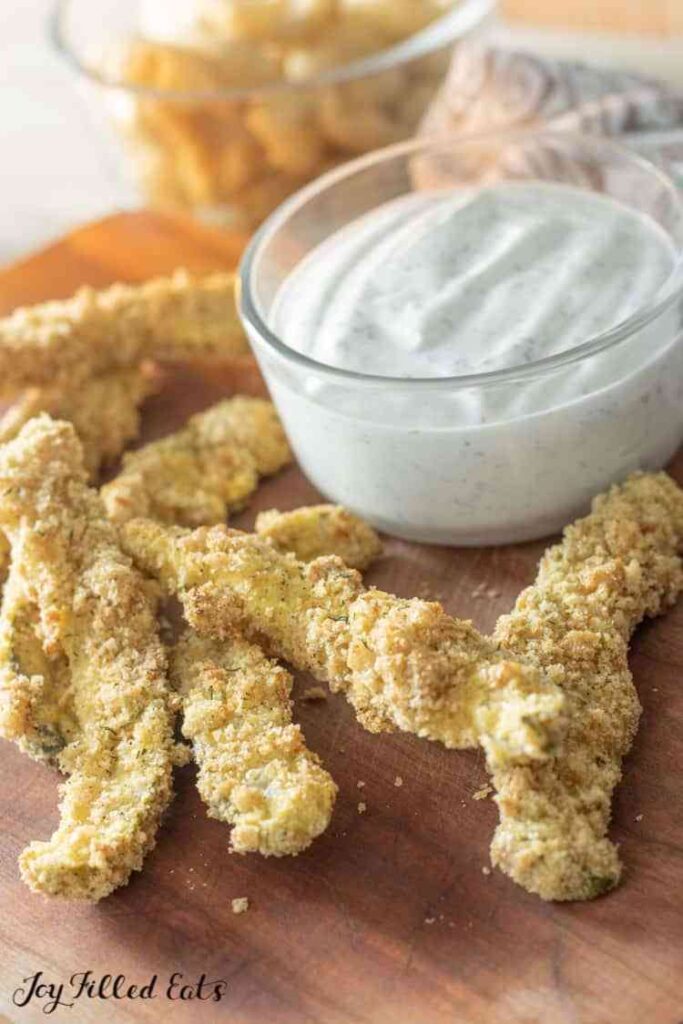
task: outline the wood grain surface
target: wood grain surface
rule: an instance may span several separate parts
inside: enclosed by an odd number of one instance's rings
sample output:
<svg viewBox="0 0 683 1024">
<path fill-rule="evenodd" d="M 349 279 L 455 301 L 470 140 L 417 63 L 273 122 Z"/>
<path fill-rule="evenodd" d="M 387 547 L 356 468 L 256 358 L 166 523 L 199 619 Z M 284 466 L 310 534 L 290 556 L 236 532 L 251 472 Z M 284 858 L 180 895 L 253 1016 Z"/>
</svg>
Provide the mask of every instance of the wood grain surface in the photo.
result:
<svg viewBox="0 0 683 1024">
<path fill-rule="evenodd" d="M 566 28 L 576 31 L 594 31 L 666 37 L 670 36 L 683 35 L 683 5 L 680 0 L 596 0 L 518 0 L 501 0 L 502 13 L 507 17 L 536 25 L 549 25 Z"/>
<path fill-rule="evenodd" d="M 632 664 L 646 713 L 616 799 L 612 836 L 619 841 L 626 869 L 620 889 L 590 904 L 548 905 L 522 891 L 498 872 L 488 873 L 488 846 L 496 819 L 495 804 L 472 796 L 486 781 L 482 760 L 475 753 L 458 754 L 403 735 L 374 737 L 362 731 L 342 697 L 310 705 L 297 700 L 297 717 L 341 787 L 332 827 L 309 851 L 293 860 L 230 855 L 226 826 L 208 819 L 194 787 L 193 767 L 177 771 L 177 795 L 144 870 L 124 889 L 96 907 L 53 903 L 29 893 L 17 876 L 16 857 L 30 839 L 47 837 L 56 824 L 56 773 L 27 760 L 10 744 L 0 744 L 0 888 L 0 1018 L 12 1022 L 223 1022 L 253 1024 L 680 1024 L 683 1018 L 683 816 L 679 791 L 683 760 L 683 605 L 664 619 L 642 627 L 633 646 Z M 240 244 L 172 220 L 142 214 L 119 217 L 91 226 L 0 276 L 0 308 L 5 312 L 18 302 L 63 295 L 85 282 L 101 284 L 116 278 L 139 279 L 181 264 L 201 270 L 233 263 Z M 391 542 L 370 580 L 401 595 L 438 596 L 448 609 L 487 630 L 533 577 L 543 544 L 484 550 L 449 550 Z M 137 984 L 159 975 L 159 996 L 150 1002 L 86 1000 L 46 1018 L 37 1004 L 19 1010 L 11 997 L 24 978 L 42 970 L 46 981 L 61 982 L 84 970 L 124 975 Z M 254 368 L 215 381 L 179 369 L 146 410 L 145 435 L 154 436 L 179 426 L 189 413 L 239 385 L 257 391 L 261 386 Z M 264 485 L 239 524 L 249 527 L 256 509 L 293 507 L 318 496 L 294 468 Z M 222 1003 L 167 1001 L 162 990 L 172 973 L 228 981 Z M 231 899 L 248 895 L 252 908 L 240 917 L 231 912 Z M 475 599 L 472 592 L 483 582 L 491 596 Z M 681 458 L 673 471 L 683 480 Z"/>
</svg>

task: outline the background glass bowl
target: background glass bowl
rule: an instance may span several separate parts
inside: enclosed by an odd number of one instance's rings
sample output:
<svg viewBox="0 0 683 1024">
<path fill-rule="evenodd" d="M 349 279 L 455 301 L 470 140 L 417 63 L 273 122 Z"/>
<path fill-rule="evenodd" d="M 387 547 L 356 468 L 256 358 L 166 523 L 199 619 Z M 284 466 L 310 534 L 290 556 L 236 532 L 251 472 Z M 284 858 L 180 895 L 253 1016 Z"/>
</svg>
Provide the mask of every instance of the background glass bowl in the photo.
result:
<svg viewBox="0 0 683 1024">
<path fill-rule="evenodd" d="M 592 497 L 636 469 L 659 469 L 675 454 L 683 436 L 683 201 L 673 183 L 650 162 L 604 139 L 565 133 L 515 131 L 412 141 L 357 160 L 323 177 L 290 199 L 267 220 L 248 247 L 241 266 L 241 311 L 252 345 L 303 470 L 323 494 L 361 514 L 387 532 L 418 541 L 470 545 L 508 543 L 548 536 L 585 511 Z M 509 369 L 449 378 L 410 379 L 373 376 L 328 366 L 289 348 L 272 328 L 271 311 L 279 289 L 298 264 L 333 233 L 385 203 L 421 190 L 440 191 L 490 184 L 498 181 L 559 182 L 605 194 L 652 217 L 669 236 L 680 256 L 673 273 L 653 300 L 622 324 L 563 353 Z"/>
<path fill-rule="evenodd" d="M 174 88 L 150 88 L 148 84 L 131 85 L 131 74 L 121 75 L 120 57 L 138 29 L 141 0 L 56 0 L 51 29 L 57 49 L 79 73 L 109 149 L 128 180 L 151 208 L 183 208 L 212 223 L 250 231 L 289 195 L 330 168 L 353 157 L 412 136 L 444 76 L 455 44 L 480 29 L 494 9 L 495 0 L 462 0 L 424 30 L 397 45 L 297 84 L 283 81 L 251 89 L 206 88 L 202 67 L 157 67 L 164 54 L 153 56 L 155 81 L 173 82 Z M 132 77 L 149 82 L 150 60 L 143 54 Z M 194 89 L 178 88 L 176 80 L 193 81 Z"/>
</svg>

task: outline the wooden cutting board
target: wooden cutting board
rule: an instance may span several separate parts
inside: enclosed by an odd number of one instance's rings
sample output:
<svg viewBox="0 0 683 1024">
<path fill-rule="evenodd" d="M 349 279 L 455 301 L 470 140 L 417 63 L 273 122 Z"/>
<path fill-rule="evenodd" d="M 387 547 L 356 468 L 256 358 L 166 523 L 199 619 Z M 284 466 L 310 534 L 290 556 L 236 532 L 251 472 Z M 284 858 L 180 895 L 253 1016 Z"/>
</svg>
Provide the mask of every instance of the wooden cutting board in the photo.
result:
<svg viewBox="0 0 683 1024">
<path fill-rule="evenodd" d="M 646 713 L 617 796 L 612 834 L 620 844 L 627 871 L 620 889 L 591 904 L 549 905 L 524 892 L 499 873 L 488 873 L 488 846 L 496 820 L 495 804 L 472 796 L 487 781 L 481 759 L 476 753 L 454 753 L 407 736 L 372 737 L 361 729 L 341 696 L 313 704 L 297 701 L 297 717 L 341 787 L 330 831 L 296 860 L 231 856 L 226 826 L 208 819 L 194 787 L 193 767 L 177 771 L 177 795 L 144 870 L 124 889 L 95 907 L 54 903 L 29 893 L 17 876 L 16 857 L 30 839 L 48 837 L 56 823 L 56 774 L 24 758 L 11 744 L 0 743 L 0 803 L 3 825 L 0 843 L 0 1018 L 17 1023 L 46 1020 L 39 1006 L 14 1007 L 11 996 L 26 977 L 43 970 L 45 981 L 66 982 L 74 972 L 123 975 L 139 984 L 158 974 L 158 996 L 153 1002 L 83 1000 L 46 1018 L 88 1024 L 93 1021 L 229 1022 L 233 1024 L 654 1024 L 683 1022 L 683 815 L 680 796 L 683 754 L 683 607 L 640 629 L 631 661 Z M 0 276 L 0 311 L 7 312 L 17 303 L 66 295 L 82 283 L 136 280 L 183 265 L 201 271 L 233 264 L 242 243 L 175 219 L 128 213 L 85 228 Z M 446 550 L 392 541 L 370 580 L 397 594 L 439 597 L 448 609 L 488 630 L 533 577 L 543 544 L 484 550 Z M 213 381 L 180 370 L 147 409 L 144 432 L 148 437 L 176 428 L 187 415 L 235 387 L 262 388 L 253 367 L 237 376 Z M 256 509 L 293 507 L 318 496 L 294 468 L 264 485 L 240 523 L 249 527 Z M 195 982 L 202 975 L 228 982 L 222 1003 L 167 1001 L 163 988 L 174 971 Z M 231 912 L 231 899 L 248 895 L 252 908 L 240 917 Z M 480 583 L 491 593 L 476 600 L 472 592 Z M 679 457 L 673 473 L 683 480 L 683 460 Z"/>
<path fill-rule="evenodd" d="M 501 0 L 502 13 L 507 17 L 534 25 L 550 25 L 576 31 L 594 31 L 669 37 L 683 34 L 683 6 L 679 0 L 612 0 L 606 3 L 593 0 L 565 0 L 561 3 L 551 2 L 547 0 Z"/>
</svg>

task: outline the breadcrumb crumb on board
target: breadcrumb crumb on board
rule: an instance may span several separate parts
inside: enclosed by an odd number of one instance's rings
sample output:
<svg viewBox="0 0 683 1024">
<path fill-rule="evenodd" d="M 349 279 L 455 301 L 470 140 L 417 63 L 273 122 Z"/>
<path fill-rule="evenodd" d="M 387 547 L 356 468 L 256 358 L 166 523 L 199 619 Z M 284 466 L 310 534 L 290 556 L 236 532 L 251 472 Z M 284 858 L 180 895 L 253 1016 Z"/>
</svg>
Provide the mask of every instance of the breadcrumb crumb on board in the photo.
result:
<svg viewBox="0 0 683 1024">
<path fill-rule="evenodd" d="M 306 689 L 299 699 L 302 701 L 308 703 L 323 702 L 328 700 L 328 692 L 321 686 L 313 686 Z"/>
</svg>

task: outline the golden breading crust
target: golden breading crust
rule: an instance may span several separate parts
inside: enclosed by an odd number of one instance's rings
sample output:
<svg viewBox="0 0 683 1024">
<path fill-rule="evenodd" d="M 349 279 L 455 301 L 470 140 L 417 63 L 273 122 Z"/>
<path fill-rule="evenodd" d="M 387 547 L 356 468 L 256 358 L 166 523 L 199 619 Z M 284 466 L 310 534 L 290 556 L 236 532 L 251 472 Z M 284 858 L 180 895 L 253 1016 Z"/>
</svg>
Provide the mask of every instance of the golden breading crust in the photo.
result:
<svg viewBox="0 0 683 1024">
<path fill-rule="evenodd" d="M 98 900 L 128 880 L 132 870 L 140 870 L 145 854 L 154 844 L 160 817 L 171 797 L 171 774 L 174 757 L 173 724 L 166 674 L 166 656 L 157 634 L 156 589 L 142 578 L 122 552 L 96 492 L 87 487 L 80 445 L 72 425 L 42 416 L 28 423 L 15 440 L 0 449 L 0 525 L 12 545 L 12 571 L 35 615 L 32 624 L 48 659 L 64 658 L 69 672 L 59 674 L 60 687 L 47 687 L 50 702 L 40 711 L 33 702 L 35 720 L 57 705 L 78 727 L 78 736 L 63 749 L 58 763 L 70 777 L 62 789 L 59 826 L 49 841 L 32 843 L 19 858 L 22 877 L 35 892 L 75 899 Z"/>
<path fill-rule="evenodd" d="M 592 514 L 566 529 L 562 544 L 550 549 L 542 560 L 536 583 L 522 593 L 512 613 L 499 619 L 494 638 L 507 651 L 536 665 L 562 688 L 568 700 L 569 728 L 561 754 L 552 762 L 500 770 L 494 776 L 501 819 L 492 846 L 493 862 L 525 888 L 549 900 L 589 899 L 614 887 L 622 871 L 616 848 L 606 837 L 613 790 L 621 778 L 621 760 L 632 744 L 641 708 L 627 664 L 628 643 L 633 630 L 644 617 L 657 615 L 671 605 L 683 588 L 683 570 L 679 554 L 683 548 L 683 491 L 665 474 L 637 476 L 595 500 Z"/>
<path fill-rule="evenodd" d="M 277 472 L 291 461 L 292 455 L 283 430 L 272 403 L 262 399 L 238 397 L 221 402 L 191 419 L 183 430 L 125 455 L 121 473 L 101 490 L 108 516 L 118 524 L 134 517 L 149 517 L 164 522 L 191 526 L 223 522 L 229 513 L 240 508 L 256 488 L 259 477 Z"/>
<path fill-rule="evenodd" d="M 0 393 L 12 395 L 28 387 L 62 387 L 68 390 L 78 381 L 113 370 L 134 367 L 144 360 L 171 361 L 212 357 L 227 358 L 248 353 L 248 346 L 236 312 L 233 273 L 218 273 L 197 279 L 180 269 L 172 277 L 155 279 L 140 285 L 116 284 L 101 292 L 85 286 L 71 298 L 19 309 L 0 321 Z"/>
<path fill-rule="evenodd" d="M 346 693 L 364 727 L 376 731 L 398 728 L 458 748 L 482 744 L 492 765 L 544 760 L 553 752 L 561 734 L 563 701 L 560 691 L 534 670 L 509 659 L 469 624 L 451 619 L 438 604 L 399 599 L 377 591 L 364 592 L 360 575 L 333 556 L 306 564 L 279 552 L 264 539 L 222 527 L 202 528 L 194 532 L 135 519 L 122 527 L 122 544 L 144 570 L 159 578 L 168 593 L 177 593 L 189 622 L 199 633 L 220 639 L 241 631 L 250 641 L 265 644 L 267 650 Z"/>
<path fill-rule="evenodd" d="M 74 426 L 83 446 L 85 466 L 91 478 L 96 478 L 102 466 L 112 463 L 118 458 L 128 442 L 137 437 L 140 429 L 140 407 L 144 400 L 158 389 L 152 365 L 114 371 L 81 381 L 76 387 L 66 388 L 60 386 L 28 389 L 0 420 L 0 443 L 5 443 L 15 437 L 28 420 L 42 413 L 71 422 Z"/>
<path fill-rule="evenodd" d="M 337 791 L 335 783 L 322 767 L 318 756 L 308 750 L 300 727 L 292 723 L 291 675 L 264 656 L 259 648 L 236 636 L 224 641 L 212 641 L 189 632 L 179 641 L 172 658 L 172 678 L 182 696 L 183 734 L 191 741 L 198 768 L 198 788 L 211 816 L 233 825 L 232 848 L 239 853 L 255 852 L 277 856 L 298 854 L 328 827 Z"/>
<path fill-rule="evenodd" d="M 3 533 L 0 531 L 0 596 L 2 593 L 2 589 L 9 571 L 10 559 L 10 548 L 9 543 Z"/>
<path fill-rule="evenodd" d="M 382 552 L 382 544 L 376 532 L 362 519 L 340 506 L 327 505 L 301 507 L 284 513 L 275 509 L 263 512 L 256 519 L 255 530 L 261 536 L 271 541 L 280 552 L 292 552 L 300 561 L 309 561 L 328 555 L 336 555 L 350 567 L 363 572 Z"/>
<path fill-rule="evenodd" d="M 16 742 L 20 749 L 36 760 L 52 764 L 58 763 L 58 756 L 64 748 L 79 732 L 71 703 L 67 661 L 61 652 L 48 653 L 44 648 L 38 609 L 27 595 L 23 580 L 24 566 L 19 558 L 11 567 L 3 593 L 0 609 L 0 735 L 4 738 Z"/>
</svg>

